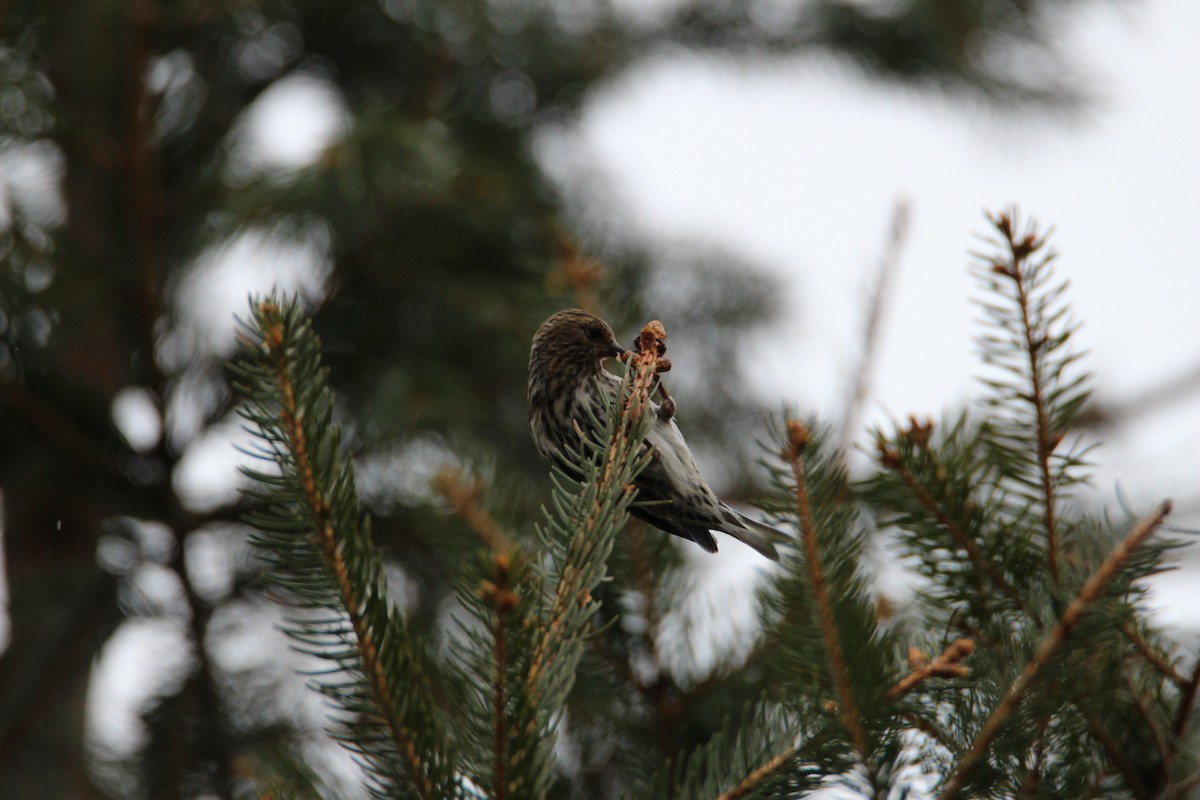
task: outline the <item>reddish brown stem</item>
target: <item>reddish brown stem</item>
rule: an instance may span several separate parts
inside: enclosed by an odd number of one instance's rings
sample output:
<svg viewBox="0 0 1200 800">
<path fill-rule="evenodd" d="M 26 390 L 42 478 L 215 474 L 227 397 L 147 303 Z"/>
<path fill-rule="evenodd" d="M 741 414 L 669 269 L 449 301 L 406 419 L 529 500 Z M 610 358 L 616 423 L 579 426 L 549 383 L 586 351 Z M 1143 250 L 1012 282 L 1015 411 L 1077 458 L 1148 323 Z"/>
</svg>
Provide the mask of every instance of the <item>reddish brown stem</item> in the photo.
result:
<svg viewBox="0 0 1200 800">
<path fill-rule="evenodd" d="M 806 427 L 798 421 L 790 421 L 788 425 L 789 444 L 786 455 L 792 469 L 796 486 L 795 499 L 805 554 L 805 559 L 819 615 L 823 635 L 841 704 L 841 718 L 849 732 L 855 749 L 865 763 L 868 756 L 868 744 L 854 696 L 834 616 L 815 527 L 813 522 L 802 453 L 807 446 L 809 435 Z"/>
<path fill-rule="evenodd" d="M 760 783 L 782 768 L 794 755 L 796 751 L 795 747 L 790 747 L 762 764 L 749 774 L 732 789 L 719 795 L 717 800 L 736 800 L 747 795 Z"/>
<path fill-rule="evenodd" d="M 1183 687 L 1182 695 L 1172 730 L 1176 738 L 1182 737 L 1186 729 L 1188 720 L 1193 709 L 1197 691 L 1200 687 L 1200 658 L 1198 658 L 1192 674 L 1187 682 Z"/>
<path fill-rule="evenodd" d="M 1140 633 L 1134 623 L 1126 622 L 1121 626 L 1121 630 L 1147 662 L 1181 689 L 1187 688 L 1187 681 L 1164 656 L 1152 647 Z"/>
<path fill-rule="evenodd" d="M 1047 539 L 1047 555 L 1050 574 L 1056 584 L 1060 583 L 1059 546 L 1054 491 L 1054 479 L 1050 461 L 1057 441 L 1051 431 L 1045 396 L 1045 379 L 1042 369 L 1041 354 L 1047 343 L 1036 330 L 1030 317 L 1030 300 L 1026 285 L 1024 265 L 1031 254 L 1040 249 L 1044 241 L 1029 233 L 1018 241 L 1011 216 L 1002 215 L 998 221 L 998 227 L 1006 238 L 1011 255 L 1011 261 L 997 269 L 1013 281 L 1017 292 L 1017 301 L 1020 309 L 1025 348 L 1028 360 L 1031 394 L 1027 397 L 1035 410 L 1037 459 L 1044 505 L 1043 522 Z"/>
<path fill-rule="evenodd" d="M 898 268 L 900 257 L 909 229 L 910 204 L 908 200 L 901 198 L 894 204 L 888 239 L 876 273 L 875 282 L 869 302 L 863 334 L 862 352 L 840 426 L 838 451 L 844 455 L 854 434 L 870 391 L 870 379 L 879 346 L 879 333 L 882 328 L 886 303 L 889 298 L 892 279 Z"/>
<path fill-rule="evenodd" d="M 969 639 L 958 639 L 949 646 L 938 659 L 915 669 L 885 694 L 886 699 L 894 699 L 904 695 L 926 680 L 932 677 L 964 677 L 970 671 L 960 663 L 974 651 L 974 642 Z"/>
<path fill-rule="evenodd" d="M 383 717 L 407 765 L 419 796 L 428 800 L 434 797 L 433 787 L 411 733 L 400 720 L 398 707 L 387 682 L 372 632 L 364 616 L 358 591 L 351 580 L 333 524 L 328 515 L 329 503 L 319 489 L 310 459 L 305 432 L 301 421 L 284 340 L 283 324 L 277 320 L 278 312 L 271 302 L 260 305 L 260 315 L 270 322 L 265 343 L 275 358 L 276 380 L 282 399 L 280 414 L 289 440 L 288 445 L 304 489 L 305 496 L 323 557 L 335 576 L 342 602 L 355 634 L 356 643 L 365 676 L 370 684 Z"/>
</svg>

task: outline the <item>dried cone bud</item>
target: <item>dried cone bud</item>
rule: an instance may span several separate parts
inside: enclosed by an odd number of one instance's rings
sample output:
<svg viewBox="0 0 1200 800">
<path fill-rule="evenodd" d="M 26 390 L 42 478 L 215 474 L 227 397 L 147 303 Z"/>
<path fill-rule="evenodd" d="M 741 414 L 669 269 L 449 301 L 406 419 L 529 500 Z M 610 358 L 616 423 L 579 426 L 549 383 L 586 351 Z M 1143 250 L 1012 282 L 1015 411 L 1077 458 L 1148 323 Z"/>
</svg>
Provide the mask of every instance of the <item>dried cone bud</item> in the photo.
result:
<svg viewBox="0 0 1200 800">
<path fill-rule="evenodd" d="M 1005 236 L 1007 238 L 1011 239 L 1013 235 L 1013 224 L 1010 215 L 1006 213 L 1002 213 L 996 223 L 997 227 Z"/>
<path fill-rule="evenodd" d="M 797 458 L 806 448 L 810 439 L 810 434 L 806 425 L 802 422 L 798 420 L 792 420 L 787 423 L 788 445 L 788 454 L 790 458 Z"/>
<path fill-rule="evenodd" d="M 502 583 L 506 584 L 511 566 L 510 558 L 507 553 L 501 552 L 494 557 L 494 567 L 498 580 Z"/>
<path fill-rule="evenodd" d="M 477 591 L 477 596 L 486 603 L 492 604 L 495 599 L 497 591 L 497 586 L 491 581 L 485 579 L 480 581 Z"/>
<path fill-rule="evenodd" d="M 638 340 L 638 349 L 641 354 L 651 352 L 657 357 L 663 356 L 667 350 L 665 341 L 667 337 L 663 324 L 658 320 L 651 320 L 643 327 Z"/>
<path fill-rule="evenodd" d="M 655 357 L 655 373 L 668 372 L 672 367 L 670 360 L 663 357 L 667 349 L 666 342 L 667 335 L 663 324 L 657 320 L 652 320 L 644 326 L 634 343 L 640 357 Z"/>
<path fill-rule="evenodd" d="M 518 602 L 518 595 L 511 591 L 506 590 L 502 590 L 495 597 L 494 605 L 500 613 L 505 614 L 511 612 Z"/>
<path fill-rule="evenodd" d="M 923 448 L 927 446 L 931 438 L 933 427 L 933 422 L 928 419 L 920 421 L 914 416 L 909 416 L 910 427 L 906 434 L 909 439 L 917 446 Z"/>
<path fill-rule="evenodd" d="M 1041 243 L 1034 234 L 1030 233 L 1023 238 L 1019 243 L 1013 243 L 1012 248 L 1014 258 L 1019 261 L 1026 258 L 1035 251 L 1040 248 Z"/>
</svg>

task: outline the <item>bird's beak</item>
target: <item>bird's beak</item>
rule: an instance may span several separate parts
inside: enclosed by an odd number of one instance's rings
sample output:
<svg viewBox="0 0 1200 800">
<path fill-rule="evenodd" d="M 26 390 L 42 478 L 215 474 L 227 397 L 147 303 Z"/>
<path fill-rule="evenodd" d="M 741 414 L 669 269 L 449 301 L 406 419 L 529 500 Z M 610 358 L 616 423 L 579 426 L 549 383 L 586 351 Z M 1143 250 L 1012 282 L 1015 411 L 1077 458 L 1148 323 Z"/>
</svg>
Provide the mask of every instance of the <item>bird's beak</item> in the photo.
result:
<svg viewBox="0 0 1200 800">
<path fill-rule="evenodd" d="M 628 351 L 614 339 L 609 343 L 610 351 L 609 355 L 623 361 L 625 360 L 625 355 Z"/>
</svg>

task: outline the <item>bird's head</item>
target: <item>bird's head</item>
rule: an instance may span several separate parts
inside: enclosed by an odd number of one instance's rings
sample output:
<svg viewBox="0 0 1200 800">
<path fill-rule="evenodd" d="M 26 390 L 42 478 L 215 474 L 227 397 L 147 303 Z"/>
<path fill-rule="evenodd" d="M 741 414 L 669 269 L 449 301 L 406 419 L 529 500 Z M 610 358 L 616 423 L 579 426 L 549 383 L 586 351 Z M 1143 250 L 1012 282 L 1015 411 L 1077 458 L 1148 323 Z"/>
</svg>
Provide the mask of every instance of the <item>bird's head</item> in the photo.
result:
<svg viewBox="0 0 1200 800">
<path fill-rule="evenodd" d="M 534 337 L 531 351 L 530 364 L 531 372 L 535 371 L 555 374 L 594 373 L 606 358 L 618 356 L 627 350 L 617 342 L 610 326 L 603 320 L 587 312 L 577 309 L 567 309 L 554 314 L 541 325 Z"/>
</svg>

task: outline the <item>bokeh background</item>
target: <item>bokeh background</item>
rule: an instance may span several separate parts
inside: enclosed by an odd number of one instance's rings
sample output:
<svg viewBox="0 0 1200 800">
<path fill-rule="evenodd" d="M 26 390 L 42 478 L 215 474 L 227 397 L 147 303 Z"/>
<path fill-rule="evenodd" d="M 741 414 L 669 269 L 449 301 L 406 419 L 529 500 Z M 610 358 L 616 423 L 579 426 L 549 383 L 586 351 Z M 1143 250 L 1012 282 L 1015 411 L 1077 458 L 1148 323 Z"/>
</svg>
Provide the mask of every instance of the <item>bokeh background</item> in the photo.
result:
<svg viewBox="0 0 1200 800">
<path fill-rule="evenodd" d="M 869 457 L 871 427 L 970 405 L 978 372 L 968 263 L 988 211 L 1015 205 L 1051 226 L 1098 394 L 1087 431 L 1097 443 L 1095 481 L 1074 501 L 1112 509 L 1175 497 L 1178 527 L 1200 526 L 1200 329 L 1195 310 L 1200 291 L 1200 107 L 1197 103 L 1199 5 L 1189 0 L 656 0 L 393 0 L 342 2 L 13 2 L 3 5 L 0 29 L 0 476 L 6 609 L 0 658 L 0 795 L 7 797 L 228 797 L 270 785 L 270 770 L 321 774 L 326 790 L 356 796 L 352 765 L 320 733 L 324 710 L 299 679 L 245 539 L 235 445 L 244 438 L 224 371 L 249 294 L 278 287 L 303 297 L 323 339 L 346 435 L 401 604 L 433 635 L 444 624 L 455 562 L 479 544 L 436 488 L 447 473 L 476 476 L 494 513 L 514 531 L 527 530 L 547 492 L 546 470 L 525 435 L 524 379 L 528 341 L 542 318 L 568 304 L 602 312 L 626 339 L 650 316 L 667 324 L 682 424 L 713 484 L 734 501 L 753 498 L 765 425 L 784 405 L 827 418 L 860 460 Z M 736 636 L 758 564 L 728 538 L 718 561 L 682 551 L 695 568 L 695 603 L 716 596 L 732 621 L 697 631 L 680 672 L 698 676 Z M 1152 597 L 1161 621 L 1187 642 L 1196 629 L 1193 556 L 1182 554 L 1180 570 L 1157 578 Z M 902 604 L 909 578 L 881 552 L 874 565 L 882 592 Z"/>
</svg>

